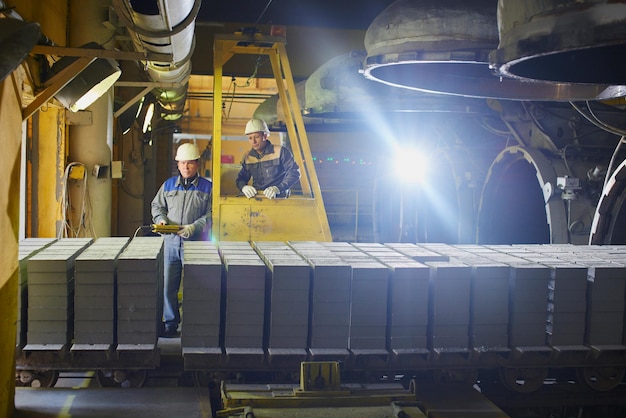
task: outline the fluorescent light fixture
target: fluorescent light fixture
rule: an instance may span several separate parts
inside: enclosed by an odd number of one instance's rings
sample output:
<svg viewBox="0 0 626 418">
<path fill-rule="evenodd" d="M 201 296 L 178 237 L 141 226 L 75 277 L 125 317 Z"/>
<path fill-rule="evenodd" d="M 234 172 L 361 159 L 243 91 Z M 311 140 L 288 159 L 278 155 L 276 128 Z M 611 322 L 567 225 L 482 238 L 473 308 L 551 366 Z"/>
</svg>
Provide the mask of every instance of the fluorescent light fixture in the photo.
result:
<svg viewBox="0 0 626 418">
<path fill-rule="evenodd" d="M 155 110 L 155 103 L 151 102 L 148 106 L 146 110 L 146 113 L 144 119 L 142 128 L 142 132 L 145 133 L 151 130 L 151 125 Z"/>
<path fill-rule="evenodd" d="M 121 71 L 115 61 L 111 59 L 101 58 L 97 58 L 56 94 L 55 98 L 61 102 L 64 106 L 74 112 L 84 110 L 109 90 L 121 75 Z"/>
<path fill-rule="evenodd" d="M 73 112 L 83 110 L 89 106 L 110 89 L 120 76 L 121 71 L 116 61 L 108 58 L 96 58 L 75 76 L 62 88 L 54 95 L 56 99 Z M 76 61 L 79 57 L 64 56 L 51 67 L 52 73 L 57 74 Z M 97 42 L 92 42 L 82 46 L 82 48 L 95 49 L 104 49 Z"/>
</svg>

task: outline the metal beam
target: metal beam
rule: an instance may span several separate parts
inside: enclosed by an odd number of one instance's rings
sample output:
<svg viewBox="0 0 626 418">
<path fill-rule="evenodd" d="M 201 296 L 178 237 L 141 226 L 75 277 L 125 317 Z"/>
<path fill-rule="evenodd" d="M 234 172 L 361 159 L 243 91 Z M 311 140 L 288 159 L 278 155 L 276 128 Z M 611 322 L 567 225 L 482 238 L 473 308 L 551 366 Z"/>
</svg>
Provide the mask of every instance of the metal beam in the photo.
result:
<svg viewBox="0 0 626 418">
<path fill-rule="evenodd" d="M 54 76 L 47 81 L 43 90 L 35 96 L 34 100 L 23 110 L 22 115 L 23 120 L 25 120 L 34 114 L 43 104 L 47 102 L 66 85 L 72 80 L 82 71 L 96 59 L 96 57 L 81 57 Z"/>
<path fill-rule="evenodd" d="M 34 54 L 42 54 L 64 56 L 107 58 L 121 60 L 141 61 L 164 62 L 172 62 L 173 57 L 172 54 L 144 52 L 121 51 L 91 48 L 79 48 L 52 46 L 37 45 L 30 51 Z"/>
<path fill-rule="evenodd" d="M 161 88 L 165 89 L 170 88 L 175 88 L 179 87 L 179 83 L 163 82 L 132 81 L 118 81 L 113 85 L 118 88 L 123 87 L 137 87 L 143 89 L 138 93 L 131 99 L 128 101 L 119 109 L 114 113 L 114 118 L 118 118 L 121 114 L 142 98 L 150 91 L 156 88 Z"/>
</svg>

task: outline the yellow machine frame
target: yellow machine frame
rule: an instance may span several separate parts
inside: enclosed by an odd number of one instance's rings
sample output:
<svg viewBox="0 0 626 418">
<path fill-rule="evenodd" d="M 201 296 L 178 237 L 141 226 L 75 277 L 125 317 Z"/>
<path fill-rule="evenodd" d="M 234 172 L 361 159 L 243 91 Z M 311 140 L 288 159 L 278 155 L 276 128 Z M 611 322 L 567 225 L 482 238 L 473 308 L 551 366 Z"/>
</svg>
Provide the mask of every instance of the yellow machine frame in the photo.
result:
<svg viewBox="0 0 626 418">
<path fill-rule="evenodd" d="M 301 113 L 299 107 L 294 83 L 285 48 L 285 37 L 263 36 L 259 34 L 240 34 L 226 35 L 216 34 L 214 46 L 214 92 L 213 127 L 213 202 L 212 228 L 213 238 L 219 241 L 296 241 L 300 240 L 327 241 L 332 240 L 327 217 Z M 222 186 L 221 141 L 222 133 L 222 87 L 223 65 L 236 54 L 268 55 L 277 85 L 280 100 L 285 112 L 285 120 L 289 139 L 296 163 L 300 166 L 302 195 L 292 196 L 287 199 L 265 199 L 262 194 L 250 199 L 243 196 L 221 196 Z"/>
<path fill-rule="evenodd" d="M 405 389 L 400 383 L 342 384 L 340 377 L 340 367 L 338 362 L 331 361 L 327 362 L 301 362 L 300 385 L 280 384 L 227 384 L 222 381 L 220 389 L 223 409 L 217 411 L 217 417 L 235 417 L 239 416 L 263 418 L 268 417 L 343 417 L 427 417 L 419 410 L 415 389 L 415 382 L 411 381 L 409 388 Z"/>
</svg>

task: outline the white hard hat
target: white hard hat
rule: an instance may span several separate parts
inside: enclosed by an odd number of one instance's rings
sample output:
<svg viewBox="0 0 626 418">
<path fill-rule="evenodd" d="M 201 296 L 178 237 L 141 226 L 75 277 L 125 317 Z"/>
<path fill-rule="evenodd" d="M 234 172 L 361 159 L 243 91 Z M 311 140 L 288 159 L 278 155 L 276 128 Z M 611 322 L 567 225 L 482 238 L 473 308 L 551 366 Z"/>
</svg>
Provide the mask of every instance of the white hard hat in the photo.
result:
<svg viewBox="0 0 626 418">
<path fill-rule="evenodd" d="M 178 147 L 175 159 L 177 161 L 190 161 L 200 159 L 200 155 L 198 149 L 195 144 L 191 143 L 183 143 Z"/>
<path fill-rule="evenodd" d="M 253 118 L 248 121 L 245 128 L 245 135 L 256 132 L 264 132 L 269 134 L 269 129 L 265 121 L 261 119 Z"/>
</svg>

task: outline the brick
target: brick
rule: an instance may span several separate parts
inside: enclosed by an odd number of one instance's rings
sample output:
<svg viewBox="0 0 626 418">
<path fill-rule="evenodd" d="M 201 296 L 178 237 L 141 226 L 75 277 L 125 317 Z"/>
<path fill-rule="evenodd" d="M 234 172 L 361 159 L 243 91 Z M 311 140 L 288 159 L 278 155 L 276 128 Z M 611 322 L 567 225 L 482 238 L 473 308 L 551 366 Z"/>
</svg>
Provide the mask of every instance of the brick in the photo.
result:
<svg viewBox="0 0 626 418">
<path fill-rule="evenodd" d="M 226 336 L 224 346 L 230 348 L 262 348 L 262 337 L 230 336 Z"/>
<path fill-rule="evenodd" d="M 219 347 L 219 339 L 217 336 L 201 335 L 186 335 L 184 329 L 181 338 L 181 347 Z"/>
<path fill-rule="evenodd" d="M 349 349 L 386 349 L 386 342 L 385 338 L 381 338 L 353 337 L 351 336 L 349 340 Z"/>
</svg>

